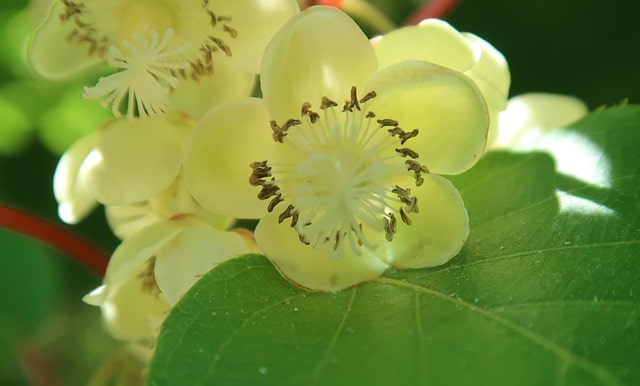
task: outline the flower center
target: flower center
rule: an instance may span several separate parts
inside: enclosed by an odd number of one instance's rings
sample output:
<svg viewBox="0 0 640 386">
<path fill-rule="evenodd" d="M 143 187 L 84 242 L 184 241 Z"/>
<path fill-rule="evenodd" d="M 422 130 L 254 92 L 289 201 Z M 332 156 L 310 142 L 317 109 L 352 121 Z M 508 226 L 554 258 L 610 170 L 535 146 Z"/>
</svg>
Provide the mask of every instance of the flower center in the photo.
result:
<svg viewBox="0 0 640 386">
<path fill-rule="evenodd" d="M 279 216 L 279 223 L 290 218 L 290 225 L 298 232 L 300 241 L 315 248 L 327 248 L 337 255 L 344 244 L 357 253 L 362 246 L 372 249 L 376 247 L 369 235 L 383 231 L 386 239 L 392 242 L 398 219 L 411 225 L 409 214 L 418 212 L 417 200 L 411 193 L 411 189 L 399 186 L 400 181 L 412 180 L 417 187 L 423 183 L 421 174 L 429 171 L 417 161 L 419 154 L 404 146 L 405 142 L 419 134 L 417 129 L 407 132 L 398 126 L 398 122 L 392 119 L 377 119 L 375 113 L 366 108 L 367 102 L 377 97 L 374 91 L 358 99 L 356 88 L 352 87 L 350 97 L 340 110 L 335 102 L 323 96 L 317 113 L 307 101 L 301 108 L 302 120 L 290 119 L 281 125 L 271 122 L 274 140 L 291 148 L 285 162 L 271 163 L 265 161 L 253 163 L 250 184 L 262 188 L 257 198 L 270 201 L 267 208 L 270 213 L 277 207 L 286 207 Z"/>
<path fill-rule="evenodd" d="M 212 52 L 221 51 L 231 57 L 231 50 L 221 35 L 233 38 L 237 37 L 237 31 L 230 26 L 231 17 L 216 14 L 209 6 L 209 0 L 204 0 L 199 4 L 195 1 L 164 0 L 93 0 L 88 2 L 67 0 L 61 0 L 65 8 L 59 19 L 64 23 L 72 23 L 73 27 L 67 38 L 67 43 L 86 45 L 88 54 L 103 57 L 111 54 L 110 47 L 114 46 L 121 50 L 127 48 L 126 43 L 132 36 L 150 31 L 158 31 L 163 32 L 171 29 L 175 31 L 175 37 L 168 46 L 168 50 L 174 50 L 187 44 L 191 46 L 191 51 L 183 53 L 189 64 L 188 70 L 179 72 L 182 77 L 196 80 L 213 74 Z"/>
</svg>

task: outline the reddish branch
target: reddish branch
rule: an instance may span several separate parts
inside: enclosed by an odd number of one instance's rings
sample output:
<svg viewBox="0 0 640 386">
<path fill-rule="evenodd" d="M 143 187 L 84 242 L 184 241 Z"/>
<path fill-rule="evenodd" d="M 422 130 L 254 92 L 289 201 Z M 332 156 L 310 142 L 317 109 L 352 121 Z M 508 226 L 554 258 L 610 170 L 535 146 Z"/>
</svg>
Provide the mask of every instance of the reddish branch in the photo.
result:
<svg viewBox="0 0 640 386">
<path fill-rule="evenodd" d="M 105 273 L 108 262 L 108 256 L 91 244 L 83 239 L 58 225 L 47 222 L 44 220 L 8 207 L 4 205 L 0 204 L 0 226 L 15 231 L 19 233 L 28 235 L 45 243 L 57 249 L 101 276 Z"/>
<path fill-rule="evenodd" d="M 458 5 L 461 0 L 427 0 L 422 7 L 415 12 L 406 22 L 405 25 L 416 25 L 421 21 L 428 18 L 444 18 Z M 340 9 L 344 0 L 306 0 L 305 7 L 308 7 L 316 5 L 320 5 L 333 6 Z"/>
<path fill-rule="evenodd" d="M 429 0 L 406 21 L 405 25 L 417 25 L 421 21 L 428 18 L 439 18 L 441 19 L 447 16 L 458 4 L 461 0 Z"/>
</svg>

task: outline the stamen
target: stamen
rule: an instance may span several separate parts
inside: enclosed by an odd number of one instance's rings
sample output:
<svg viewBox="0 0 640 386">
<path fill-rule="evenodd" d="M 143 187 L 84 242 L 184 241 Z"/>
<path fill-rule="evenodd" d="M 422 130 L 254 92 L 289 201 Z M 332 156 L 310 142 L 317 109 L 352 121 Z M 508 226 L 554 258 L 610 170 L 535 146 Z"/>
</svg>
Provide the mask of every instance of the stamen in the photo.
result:
<svg viewBox="0 0 640 386">
<path fill-rule="evenodd" d="M 351 87 L 348 99 L 340 111 L 337 102 L 322 96 L 319 107 L 321 113 L 314 111 L 310 102 L 304 102 L 299 109 L 302 120 L 290 119 L 280 126 L 275 120 L 270 122 L 274 141 L 296 148 L 288 163 L 271 164 L 266 161 L 255 162 L 250 165 L 253 171 L 249 179 L 250 185 L 262 187 L 257 198 L 268 200 L 267 211 L 271 212 L 284 201 L 287 206 L 278 216 L 279 224 L 290 218 L 290 226 L 296 230 L 301 242 L 316 249 L 325 248 L 338 257 L 343 245 L 347 245 L 357 255 L 362 247 L 373 249 L 378 246 L 370 241 L 372 232 L 383 232 L 385 239 L 391 242 L 399 229 L 397 223 L 398 216 L 407 227 L 412 224 L 410 214 L 418 212 L 418 201 L 409 188 L 389 183 L 401 175 L 413 176 L 417 187 L 423 183 L 422 173 L 427 173 L 428 169 L 418 162 L 419 154 L 410 148 L 398 146 L 419 134 L 417 129 L 407 132 L 400 128 L 398 121 L 390 118 L 377 119 L 376 114 L 366 108 L 366 104 L 377 96 L 374 90 L 358 99 L 357 88 Z M 294 126 L 298 126 L 295 131 L 289 130 Z"/>
</svg>

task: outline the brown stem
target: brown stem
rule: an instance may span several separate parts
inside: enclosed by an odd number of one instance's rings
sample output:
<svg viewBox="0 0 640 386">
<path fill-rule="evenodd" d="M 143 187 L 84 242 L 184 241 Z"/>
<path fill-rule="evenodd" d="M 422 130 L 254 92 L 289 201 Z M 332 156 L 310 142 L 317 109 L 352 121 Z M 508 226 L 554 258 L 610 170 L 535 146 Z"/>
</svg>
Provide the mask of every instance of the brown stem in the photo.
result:
<svg viewBox="0 0 640 386">
<path fill-rule="evenodd" d="M 405 25 L 417 25 L 421 21 L 428 18 L 444 18 L 459 4 L 461 0 L 428 0 L 425 4 L 410 17 L 405 23 Z"/>
</svg>

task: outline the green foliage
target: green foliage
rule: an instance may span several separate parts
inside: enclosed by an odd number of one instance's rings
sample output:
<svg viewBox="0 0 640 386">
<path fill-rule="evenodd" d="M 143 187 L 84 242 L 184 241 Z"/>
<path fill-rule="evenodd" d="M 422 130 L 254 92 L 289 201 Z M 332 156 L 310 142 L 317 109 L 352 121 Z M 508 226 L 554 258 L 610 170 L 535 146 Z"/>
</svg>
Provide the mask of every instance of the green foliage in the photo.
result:
<svg viewBox="0 0 640 386">
<path fill-rule="evenodd" d="M 381 278 L 338 293 L 309 293 L 286 284 L 263 256 L 248 255 L 223 264 L 202 278 L 173 310 L 164 324 L 147 381 L 150 386 L 227 384 L 250 385 L 640 385 L 640 306 L 639 295 L 640 209 L 638 203 L 640 176 L 640 108 L 632 105 L 595 113 L 570 127 L 550 133 L 538 144 L 543 152 L 516 154 L 501 152 L 487 154 L 473 170 L 452 179 L 463 195 L 469 211 L 472 232 L 462 252 L 447 265 L 423 270 L 389 271 Z"/>
</svg>

